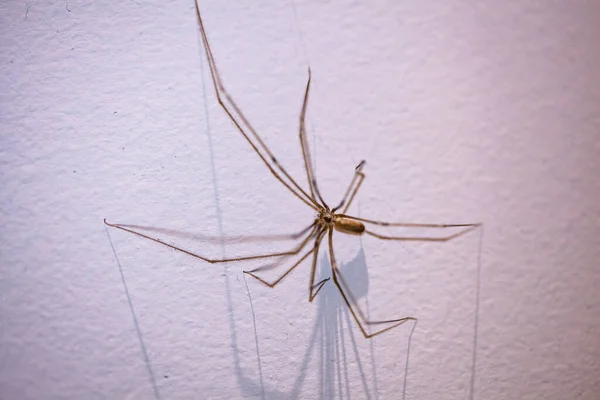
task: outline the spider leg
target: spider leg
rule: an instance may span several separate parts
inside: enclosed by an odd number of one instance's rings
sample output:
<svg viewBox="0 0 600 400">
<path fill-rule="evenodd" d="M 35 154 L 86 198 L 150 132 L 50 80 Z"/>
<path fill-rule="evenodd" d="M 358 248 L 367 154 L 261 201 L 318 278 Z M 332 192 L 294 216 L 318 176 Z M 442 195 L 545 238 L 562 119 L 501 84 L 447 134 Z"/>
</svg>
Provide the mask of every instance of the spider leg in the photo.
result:
<svg viewBox="0 0 600 400">
<path fill-rule="evenodd" d="M 313 186 L 313 182 L 315 179 L 315 175 L 312 167 L 312 163 L 310 155 L 310 150 L 306 141 L 305 120 L 311 80 L 311 71 L 309 66 L 308 71 L 308 80 L 306 86 L 303 102 L 300 115 L 299 128 L 299 137 L 304 163 L 312 199 L 315 199 L 315 191 Z"/>
<path fill-rule="evenodd" d="M 316 267 L 317 263 L 318 255 L 318 249 L 326 231 L 322 231 L 316 239 L 315 244 L 317 250 L 313 254 L 313 259 L 311 269 L 311 277 L 309 283 L 309 302 L 312 302 L 319 292 L 324 285 L 331 278 L 326 278 L 315 284 Z"/>
<path fill-rule="evenodd" d="M 191 256 L 213 264 L 214 263 L 235 262 L 252 260 L 264 258 L 281 257 L 294 255 L 299 253 L 313 236 L 317 228 L 316 223 L 313 223 L 311 233 L 295 248 L 289 251 L 247 256 L 216 259 L 206 257 L 177 246 L 165 242 L 161 240 L 136 231 L 123 225 L 110 223 L 104 220 L 104 223 L 108 226 L 113 227 L 146 239 L 153 241 L 162 245 L 181 252 Z"/>
<path fill-rule="evenodd" d="M 318 211 L 321 207 L 288 173 L 277 160 L 237 105 L 233 99 L 226 90 L 223 84 L 215 62 L 200 13 L 198 4 L 196 0 L 195 3 L 197 17 L 208 63 L 210 70 L 214 88 L 219 104 L 239 131 L 248 142 L 275 178 L 281 182 L 290 192 L 314 210 Z M 272 167 L 275 166 L 288 181 L 284 180 L 282 176 Z M 250 134 L 247 133 L 244 127 L 248 130 Z"/>
<path fill-rule="evenodd" d="M 333 248 L 333 230 L 330 230 L 328 238 L 330 258 L 332 265 L 333 280 L 339 291 L 350 312 L 360 329 L 365 338 L 370 338 L 390 330 L 410 320 L 416 320 L 416 318 L 410 317 L 378 321 L 371 321 L 367 319 L 355 300 L 343 279 L 343 278 L 338 268 Z M 364 325 L 384 325 L 390 325 L 375 332 L 367 332 Z"/>
<path fill-rule="evenodd" d="M 221 244 L 225 243 L 242 242 L 278 241 L 294 240 L 304 236 L 306 233 L 314 227 L 315 223 L 313 222 L 312 224 L 295 233 L 287 234 L 272 234 L 270 233 L 258 235 L 248 235 L 228 236 L 214 235 L 192 234 L 166 228 L 129 224 L 116 223 L 110 225 L 116 225 L 138 231 L 140 230 L 144 231 L 168 235 L 174 237 L 180 237 L 189 238 L 199 242 L 206 243 Z"/>
<path fill-rule="evenodd" d="M 243 271 L 244 273 L 253 277 L 262 283 L 272 288 L 276 286 L 279 283 L 287 276 L 311 254 L 317 254 L 320 243 L 323 236 L 323 232 L 318 232 L 313 247 L 307 252 L 287 270 L 279 277 L 273 281 L 270 282 L 256 275 L 256 273 L 264 270 L 269 269 L 276 267 L 275 264 L 259 267 L 249 271 Z M 304 247 L 310 238 L 314 236 L 314 232 L 302 243 L 302 247 Z M 300 248 L 298 252 L 301 250 Z"/>
<path fill-rule="evenodd" d="M 445 242 L 464 235 L 484 225 L 482 223 L 460 224 L 440 224 L 418 223 L 396 222 L 389 222 L 366 219 L 342 214 L 339 214 L 340 217 L 358 221 L 368 224 L 386 227 L 422 228 L 431 229 L 437 229 L 441 230 L 448 229 L 455 229 L 460 228 L 459 230 L 445 236 L 425 237 L 402 235 L 404 236 L 391 235 L 374 232 L 367 228 L 364 233 L 383 240 L 417 241 Z"/>
<path fill-rule="evenodd" d="M 346 213 L 352 202 L 362 183 L 365 178 L 365 175 L 362 171 L 362 169 L 365 164 L 365 160 L 362 160 L 355 168 L 355 172 L 353 178 L 350 183 L 342 199 L 338 205 L 332 209 L 333 212 L 345 205 L 342 214 Z"/>
</svg>

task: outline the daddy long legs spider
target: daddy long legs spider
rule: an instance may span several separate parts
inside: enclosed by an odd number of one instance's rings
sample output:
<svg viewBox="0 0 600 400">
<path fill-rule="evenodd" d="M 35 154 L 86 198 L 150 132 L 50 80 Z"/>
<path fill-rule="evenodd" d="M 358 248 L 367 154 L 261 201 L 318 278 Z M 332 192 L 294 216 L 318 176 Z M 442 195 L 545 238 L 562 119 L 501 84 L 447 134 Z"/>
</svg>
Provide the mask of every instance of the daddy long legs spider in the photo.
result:
<svg viewBox="0 0 600 400">
<path fill-rule="evenodd" d="M 270 287 L 274 287 L 308 258 L 312 256 L 312 261 L 308 292 L 308 301 L 312 302 L 323 286 L 331 279 L 339 291 L 352 316 L 365 338 L 371 338 L 416 318 L 408 317 L 380 320 L 368 320 L 356 302 L 339 270 L 334 251 L 333 242 L 334 232 L 352 235 L 370 235 L 381 240 L 445 242 L 466 234 L 481 225 L 480 223 L 462 224 L 438 224 L 391 222 L 380 221 L 352 216 L 346 214 L 366 176 L 363 170 L 366 161 L 361 161 L 356 167 L 353 176 L 340 202 L 332 208 L 328 205 L 319 191 L 306 138 L 305 123 L 311 80 L 311 70 L 308 68 L 308 77 L 299 118 L 298 134 L 308 186 L 307 191 L 289 174 L 270 150 L 230 95 L 222 82 L 206 32 L 198 4 L 195 0 L 196 16 L 216 96 L 220 106 L 242 136 L 274 177 L 299 200 L 316 212 L 316 217 L 309 226 L 297 233 L 284 236 L 289 239 L 302 239 L 298 245 L 287 251 L 238 257 L 218 258 L 210 258 L 152 237 L 136 230 L 137 226 L 103 221 L 107 225 L 155 242 L 212 264 L 265 259 L 270 260 L 301 255 L 290 267 L 274 280 L 268 280 L 260 276 L 260 272 L 277 267 L 276 263 L 261 266 L 243 272 Z M 317 260 L 321 244 L 325 239 L 328 249 L 331 265 L 331 277 L 315 282 Z M 419 228 L 446 232 L 452 231 L 448 234 L 427 236 L 414 236 L 382 233 L 381 230 L 391 228 Z M 379 330 L 370 331 L 369 326 L 377 326 Z"/>
</svg>

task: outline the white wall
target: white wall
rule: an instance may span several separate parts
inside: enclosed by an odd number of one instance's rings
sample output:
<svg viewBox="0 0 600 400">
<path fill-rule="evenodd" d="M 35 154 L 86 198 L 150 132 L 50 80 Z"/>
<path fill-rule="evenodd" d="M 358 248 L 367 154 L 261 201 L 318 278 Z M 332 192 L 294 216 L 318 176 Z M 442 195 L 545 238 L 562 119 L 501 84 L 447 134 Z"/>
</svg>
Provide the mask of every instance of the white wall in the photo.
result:
<svg viewBox="0 0 600 400">
<path fill-rule="evenodd" d="M 343 193 L 357 163 L 365 158 L 367 178 L 351 213 L 378 219 L 433 222 L 484 222 L 486 228 L 442 245 L 391 242 L 336 236 L 336 251 L 344 273 L 372 318 L 418 317 L 417 326 L 407 324 L 368 341 L 362 337 L 332 284 L 312 303 L 306 302 L 308 263 L 272 290 L 241 274 L 243 265 L 212 265 L 103 225 L 103 219 L 175 230 L 160 238 L 216 257 L 274 249 L 271 244 L 245 243 L 238 247 L 195 241 L 180 232 L 222 236 L 296 231 L 309 223 L 315 214 L 275 182 L 216 104 L 191 1 L 38 1 L 4 1 L 0 6 L 1 187 L 0 276 L 0 399 L 370 398 L 375 399 L 595 399 L 600 388 L 600 179 L 600 45 L 600 3 L 592 1 L 434 1 L 307 1 L 201 2 L 201 8 L 224 83 L 281 161 L 305 184 L 297 138 L 298 116 L 309 64 L 313 72 L 308 128 L 323 195 L 333 204 Z M 323 276 L 330 276 L 324 246 L 319 258 Z"/>
</svg>

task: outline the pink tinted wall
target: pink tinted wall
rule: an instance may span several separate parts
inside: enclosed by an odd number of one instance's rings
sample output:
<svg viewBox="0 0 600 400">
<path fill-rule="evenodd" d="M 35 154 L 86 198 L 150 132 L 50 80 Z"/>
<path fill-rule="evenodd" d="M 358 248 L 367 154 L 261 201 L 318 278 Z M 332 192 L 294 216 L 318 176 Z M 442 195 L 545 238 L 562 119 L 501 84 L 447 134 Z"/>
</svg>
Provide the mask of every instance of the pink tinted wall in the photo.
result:
<svg viewBox="0 0 600 400">
<path fill-rule="evenodd" d="M 0 6 L 1 29 L 0 242 L 0 399 L 370 398 L 375 399 L 596 399 L 600 390 L 600 133 L 600 4 L 592 1 L 480 1 L 371 2 L 266 1 L 238 4 L 206 0 L 199 3 L 225 85 L 273 151 L 302 185 L 306 185 L 297 138 L 299 110 L 310 64 L 313 76 L 308 119 L 309 138 L 323 195 L 336 203 L 360 160 L 366 159 L 367 178 L 350 212 L 361 217 L 397 221 L 454 223 L 483 222 L 486 228 L 438 246 L 336 237 L 338 260 L 360 303 L 372 318 L 418 317 L 418 325 L 404 325 L 370 341 L 364 339 L 335 288 L 329 284 L 312 304 L 305 300 L 309 264 L 271 290 L 243 277 L 243 266 L 217 267 L 103 225 L 103 220 L 171 229 L 160 238 L 215 257 L 272 250 L 273 243 L 237 247 L 196 241 L 184 232 L 216 237 L 299 230 L 315 216 L 275 181 L 217 105 L 199 36 L 193 1 L 151 2 L 5 1 Z M 325 251 L 319 257 L 320 273 L 327 277 L 329 265 Z"/>
</svg>

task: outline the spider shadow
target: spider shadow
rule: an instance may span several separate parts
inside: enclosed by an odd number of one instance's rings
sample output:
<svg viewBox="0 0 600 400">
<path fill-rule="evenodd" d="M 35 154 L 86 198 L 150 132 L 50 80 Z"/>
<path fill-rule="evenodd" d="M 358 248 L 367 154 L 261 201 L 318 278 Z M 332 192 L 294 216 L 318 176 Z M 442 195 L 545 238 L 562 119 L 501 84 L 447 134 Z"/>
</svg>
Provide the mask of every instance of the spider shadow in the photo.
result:
<svg viewBox="0 0 600 400">
<path fill-rule="evenodd" d="M 136 311 L 134 305 L 130 290 L 125 277 L 124 271 L 108 229 L 105 224 L 105 231 L 116 263 L 119 270 L 119 272 L 128 304 L 136 334 L 142 355 L 144 364 L 148 373 L 149 382 L 147 387 L 151 388 L 153 395 L 156 400 L 162 400 L 156 375 L 148 353 L 146 342 L 144 338 Z M 126 397 L 131 399 L 131 396 Z"/>
<path fill-rule="evenodd" d="M 350 397 L 349 363 L 351 359 L 357 366 L 363 393 L 360 398 L 379 399 L 378 381 L 373 339 L 370 340 L 370 370 L 367 370 L 365 357 L 360 355 L 357 349 L 358 341 L 365 340 L 362 336 L 356 337 L 353 332 L 355 325 L 348 308 L 342 299 L 336 287 L 330 281 L 325 285 L 315 300 L 317 307 L 317 317 L 301 364 L 291 390 L 287 393 L 271 388 L 264 382 L 260 349 L 260 343 L 254 310 L 252 308 L 257 366 L 250 371 L 258 371 L 258 379 L 251 375 L 242 367 L 241 356 L 238 345 L 238 329 L 235 322 L 231 279 L 228 266 L 223 266 L 224 292 L 227 306 L 232 354 L 235 373 L 239 388 L 244 394 L 263 399 L 294 399 L 299 398 L 309 370 L 309 363 L 315 352 L 319 354 L 319 398 Z M 369 280 L 364 250 L 361 245 L 356 255 L 348 262 L 341 264 L 340 270 L 356 300 L 367 297 L 369 289 Z M 155 398 L 161 400 L 159 386 L 149 358 L 124 274 L 107 229 L 107 234 L 118 266 L 125 291 Z M 207 117 L 206 133 L 208 138 L 212 176 L 219 235 L 223 238 L 222 217 L 210 124 Z M 477 266 L 477 288 L 475 329 L 473 351 L 473 367 L 470 394 L 472 399 L 474 391 L 479 309 L 479 290 L 481 270 L 481 248 L 483 240 L 483 229 L 480 230 L 479 255 Z M 319 263 L 319 280 L 330 277 L 331 265 L 328 257 L 324 254 Z M 408 338 L 402 399 L 405 397 L 411 341 L 416 326 L 415 322 Z M 248 292 L 251 307 L 253 308 L 251 296 Z M 346 344 L 350 345 L 351 351 L 347 351 Z M 368 318 L 369 312 L 367 303 L 366 313 Z M 225 251 L 224 242 L 221 250 Z"/>
<path fill-rule="evenodd" d="M 234 317 L 234 312 L 231 279 L 226 265 L 223 269 L 224 281 L 224 290 L 227 304 L 233 364 L 240 391 L 251 398 L 270 399 L 299 399 L 309 370 L 309 363 L 314 352 L 319 351 L 319 398 L 349 397 L 350 389 L 348 375 L 348 365 L 349 355 L 344 345 L 349 341 L 358 367 L 365 399 L 378 399 L 378 380 L 372 339 L 370 345 L 372 371 L 368 372 L 357 350 L 357 340 L 365 340 L 363 336 L 355 337 L 353 331 L 354 322 L 336 287 L 330 281 L 325 285 L 315 300 L 318 307 L 317 316 L 305 354 L 290 392 L 286 393 L 269 386 L 264 380 L 260 348 L 260 343 L 252 297 L 248 289 L 248 297 L 252 311 L 256 356 L 256 367 L 249 370 L 258 374 L 258 380 L 254 374 L 247 374 L 242 366 L 238 342 L 238 334 Z M 342 264 L 340 269 L 357 300 L 367 296 L 369 281 L 364 251 L 362 245 L 356 256 L 347 263 Z M 219 235 L 224 236 L 219 191 L 219 183 L 215 158 L 212 129 L 210 123 L 206 86 L 204 79 L 204 64 L 202 63 L 203 94 L 206 120 L 206 134 L 207 138 Z M 323 255 L 319 267 L 320 280 L 330 276 L 331 266 L 328 256 Z M 410 343 L 416 324 L 414 324 L 408 342 L 409 349 Z M 408 368 L 406 369 L 403 394 L 405 392 Z M 225 247 L 223 242 L 221 251 L 225 252 Z"/>
<path fill-rule="evenodd" d="M 379 399 L 379 383 L 374 347 L 374 339 L 369 339 L 369 354 L 366 358 L 363 352 L 359 353 L 360 342 L 365 340 L 361 334 L 355 335 L 356 325 L 348 308 L 335 285 L 328 281 L 315 299 L 317 314 L 302 362 L 297 368 L 298 372 L 291 390 L 285 393 L 269 387 L 262 378 L 259 332 L 251 294 L 247 284 L 248 296 L 252 311 L 256 349 L 256 360 L 261 379 L 257 382 L 244 373 L 242 367 L 238 368 L 238 380 L 243 393 L 263 399 L 296 399 L 303 398 L 303 389 L 309 371 L 315 369 L 315 364 L 310 362 L 318 355 L 318 399 L 348 398 Z M 369 290 L 369 278 L 364 249 L 362 243 L 357 253 L 350 261 L 341 264 L 340 271 L 357 301 L 364 298 L 366 303 L 365 315 L 369 320 L 369 307 L 367 297 Z M 473 343 L 471 361 L 471 374 L 467 398 L 474 399 L 475 390 L 479 328 L 481 271 L 482 267 L 482 251 L 484 231 L 482 226 L 479 231 L 475 286 L 476 294 L 473 327 Z M 406 399 L 412 339 L 417 324 L 415 320 L 408 335 L 401 395 L 396 398 Z M 315 282 L 331 276 L 331 263 L 325 251 L 319 260 L 318 277 Z M 356 379 L 358 376 L 362 392 L 357 391 Z M 352 375 L 349 372 L 349 366 L 359 370 Z M 353 376 L 353 381 L 348 376 Z"/>
<path fill-rule="evenodd" d="M 337 394 L 344 397 L 350 392 L 347 365 L 348 356 L 343 345 L 348 339 L 352 345 L 357 363 L 366 399 L 378 399 L 377 373 L 372 339 L 370 345 L 372 370 L 370 375 L 366 370 L 356 349 L 357 340 L 364 340 L 363 336 L 355 338 L 351 316 L 336 287 L 329 282 L 322 289 L 316 299 L 318 307 L 317 317 L 303 361 L 290 393 L 286 393 L 273 388 L 268 388 L 264 381 L 257 324 L 250 291 L 248 297 L 252 309 L 256 354 L 256 368 L 251 369 L 259 374 L 257 379 L 246 373 L 242 365 L 238 342 L 238 334 L 234 314 L 231 278 L 227 265 L 223 266 L 224 285 L 224 294 L 226 298 L 233 363 L 237 381 L 242 393 L 260 399 L 295 399 L 299 397 L 308 372 L 311 355 L 318 349 L 320 355 L 319 362 L 319 373 L 320 398 L 331 398 Z M 206 82 L 205 62 L 200 62 L 200 70 L 204 118 L 212 185 L 219 235 L 224 236 L 222 220 L 223 216 L 219 191 L 219 185 L 208 101 L 207 90 L 211 85 Z M 364 253 L 362 245 L 357 255 L 350 261 L 341 265 L 341 271 L 357 300 L 366 296 L 368 289 L 368 276 Z M 331 267 L 328 257 L 322 256 L 319 272 L 323 278 L 330 276 Z M 332 355 L 341 356 L 343 363 L 331 363 Z M 154 376 L 151 376 L 157 399 L 160 399 Z M 143 351 L 145 351 L 141 334 L 138 328 L 138 334 Z M 152 369 L 146 356 L 148 372 L 152 375 Z M 408 349 L 415 327 L 415 323 L 409 336 Z M 221 245 L 221 252 L 225 252 L 224 241 Z M 406 388 L 406 374 L 403 387 Z M 131 310 L 135 317 L 135 312 L 132 306 Z M 408 352 L 406 362 L 408 367 Z"/>
<path fill-rule="evenodd" d="M 302 390 L 307 378 L 307 374 L 315 367 L 310 363 L 318 354 L 318 391 L 320 399 L 349 398 L 379 399 L 379 388 L 373 339 L 369 339 L 369 352 L 368 359 L 359 353 L 359 341 L 366 340 L 363 336 L 354 334 L 356 324 L 336 286 L 328 282 L 314 299 L 317 306 L 317 315 L 308 344 L 301 363 L 298 367 L 298 373 L 290 391 L 285 393 L 265 385 L 262 376 L 261 360 L 257 326 L 250 290 L 248 294 L 253 314 L 257 361 L 257 368 L 261 377 L 259 384 L 244 374 L 242 367 L 236 368 L 238 375 L 238 382 L 243 393 L 263 399 L 302 399 Z M 357 300 L 368 295 L 369 282 L 364 251 L 362 245 L 355 257 L 341 266 L 340 270 Z M 352 393 L 349 365 L 357 366 L 362 393 Z M 319 280 L 330 276 L 331 266 L 328 256 L 323 253 L 319 265 Z M 413 332 L 416 327 L 415 323 L 409 336 L 403 385 L 403 399 L 406 389 L 410 346 Z M 367 303 L 367 317 L 369 312 Z"/>
<path fill-rule="evenodd" d="M 325 285 L 315 300 L 317 305 L 317 316 L 304 357 L 291 390 L 289 394 L 270 387 L 264 382 L 256 317 L 253 309 L 254 327 L 258 380 L 248 375 L 242 366 L 238 342 L 238 330 L 235 323 L 231 280 L 228 266 L 223 266 L 224 292 L 226 300 L 233 362 L 238 384 L 242 392 L 255 398 L 270 399 L 299 399 L 309 370 L 309 362 L 315 353 L 319 354 L 319 398 L 350 397 L 349 362 L 352 358 L 356 362 L 363 392 L 362 398 L 371 399 L 378 399 L 378 382 L 375 356 L 372 338 L 370 344 L 370 370 L 367 370 L 366 361 L 359 353 L 357 344 L 359 340 L 366 340 L 361 336 L 355 337 L 354 332 L 355 324 L 348 309 L 335 286 L 330 282 Z M 122 267 L 107 229 L 107 235 L 118 267 L 138 338 L 153 393 L 155 399 L 161 400 L 160 387 L 151 361 Z M 340 267 L 341 272 L 357 300 L 367 296 L 369 283 L 364 251 L 362 247 L 354 258 Z M 211 126 L 209 116 L 204 66 L 201 62 L 202 94 L 204 101 L 205 130 L 207 137 L 219 236 L 224 236 L 221 205 Z M 331 267 L 328 257 L 324 255 L 321 259 L 319 273 L 322 279 L 330 276 Z M 408 341 L 409 348 L 415 327 L 415 323 Z M 352 351 L 347 351 L 345 344 L 349 344 Z M 252 299 L 249 292 L 249 300 L 252 307 Z M 406 390 L 406 368 L 404 384 Z M 222 243 L 222 252 L 226 251 Z"/>
</svg>

